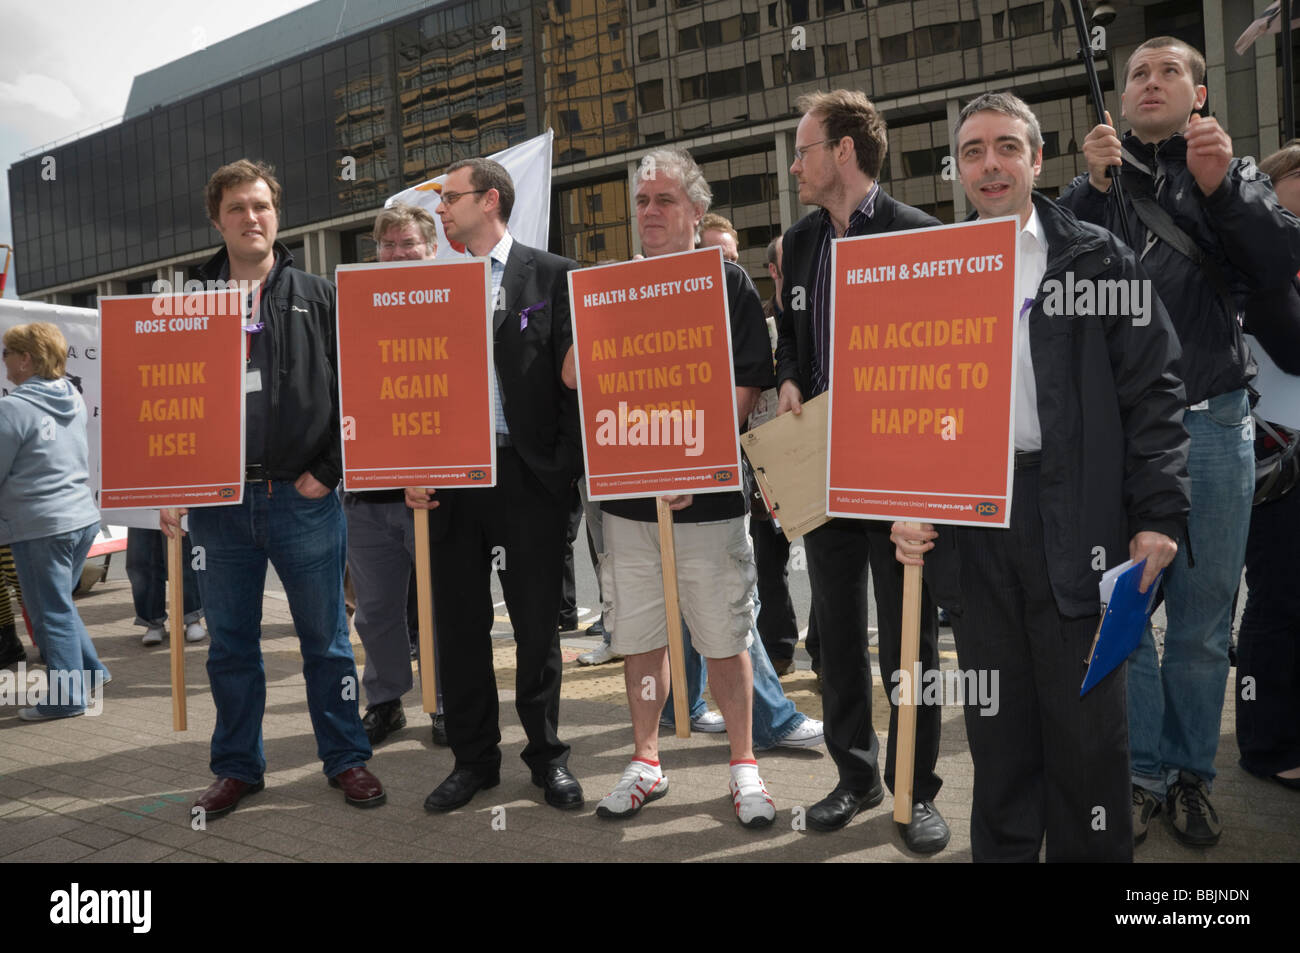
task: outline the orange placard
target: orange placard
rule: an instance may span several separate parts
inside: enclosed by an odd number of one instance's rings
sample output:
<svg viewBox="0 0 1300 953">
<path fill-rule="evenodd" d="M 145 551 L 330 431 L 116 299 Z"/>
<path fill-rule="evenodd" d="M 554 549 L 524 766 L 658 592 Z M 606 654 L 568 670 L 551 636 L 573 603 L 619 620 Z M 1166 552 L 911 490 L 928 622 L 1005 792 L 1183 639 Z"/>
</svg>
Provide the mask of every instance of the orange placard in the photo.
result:
<svg viewBox="0 0 1300 953">
<path fill-rule="evenodd" d="M 244 480 L 244 371 L 243 292 L 234 289 L 183 294 L 156 294 L 99 298 L 99 326 L 102 369 L 101 509 L 145 507 L 188 507 L 240 503 Z"/>
<path fill-rule="evenodd" d="M 1009 526 L 1016 341 L 1015 271 L 1018 227 L 1013 217 L 936 228 L 839 240 L 833 244 L 827 514 L 837 516 L 992 526 Z"/>
<path fill-rule="evenodd" d="M 727 297 L 720 248 L 706 249 L 572 271 L 569 277 L 587 479 L 591 500 L 652 495 L 733 491 L 741 487 L 735 393 Z"/>
<path fill-rule="evenodd" d="M 339 373 L 344 488 L 357 491 L 411 487 L 491 486 L 495 484 L 494 385 L 489 261 L 480 258 L 445 261 L 419 261 L 339 266 L 337 270 Z"/>
</svg>

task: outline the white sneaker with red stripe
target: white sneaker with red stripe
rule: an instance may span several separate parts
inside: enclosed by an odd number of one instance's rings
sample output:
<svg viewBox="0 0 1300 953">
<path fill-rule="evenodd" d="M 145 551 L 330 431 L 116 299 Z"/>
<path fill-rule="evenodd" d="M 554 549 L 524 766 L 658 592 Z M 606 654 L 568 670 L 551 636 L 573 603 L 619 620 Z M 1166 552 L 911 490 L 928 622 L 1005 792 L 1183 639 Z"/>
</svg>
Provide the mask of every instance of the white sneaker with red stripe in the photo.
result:
<svg viewBox="0 0 1300 953">
<path fill-rule="evenodd" d="M 758 772 L 756 762 L 746 761 L 731 764 L 730 791 L 737 817 L 741 824 L 748 828 L 762 828 L 770 825 L 775 817 L 775 806 Z"/>
<path fill-rule="evenodd" d="M 599 817 L 620 819 L 634 816 L 645 804 L 663 797 L 668 793 L 669 781 L 662 773 L 660 767 L 641 760 L 634 759 L 625 771 L 613 791 L 599 802 L 596 812 Z"/>
</svg>

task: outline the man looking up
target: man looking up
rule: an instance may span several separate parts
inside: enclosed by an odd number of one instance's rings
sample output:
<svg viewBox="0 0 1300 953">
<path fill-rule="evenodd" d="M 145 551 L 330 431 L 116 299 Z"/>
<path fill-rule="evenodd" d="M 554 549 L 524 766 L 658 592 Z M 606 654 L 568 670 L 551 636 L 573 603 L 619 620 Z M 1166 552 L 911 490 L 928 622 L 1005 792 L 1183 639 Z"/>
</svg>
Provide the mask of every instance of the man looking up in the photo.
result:
<svg viewBox="0 0 1300 953">
<path fill-rule="evenodd" d="M 507 227 L 516 192 L 507 170 L 492 160 L 477 158 L 454 162 L 448 169 L 438 213 L 448 239 L 491 261 L 496 392 L 497 484 L 487 489 L 405 490 L 408 506 L 429 510 L 434 606 L 448 738 L 455 757 L 455 769 L 425 800 L 426 811 L 449 811 L 467 804 L 477 791 L 498 785 L 501 759 L 498 698 L 492 658 L 493 606 L 489 575 L 496 565 L 517 649 L 516 709 L 528 740 L 521 755 L 549 805 L 571 810 L 583 806 L 583 790 L 567 767 L 570 748 L 557 737 L 562 663 L 557 629 L 562 595 L 562 567 L 570 493 L 583 467 L 576 396 L 570 385 L 572 336 L 566 279 L 575 262 L 515 242 Z"/>
<path fill-rule="evenodd" d="M 1167 622 L 1163 660 L 1159 663 L 1150 627 L 1133 657 L 1128 679 L 1134 837 L 1140 844 L 1162 800 L 1177 839 L 1194 846 L 1210 846 L 1218 841 L 1222 827 L 1209 800 L 1229 663 L 1228 648 L 1234 597 L 1240 585 L 1254 484 L 1252 424 L 1245 386 L 1253 370 L 1237 316 L 1245 293 L 1283 288 L 1300 268 L 1300 222 L 1280 206 L 1267 178 L 1232 157 L 1232 141 L 1215 119 L 1196 115 L 1207 99 L 1204 56 L 1181 40 L 1163 36 L 1142 43 L 1129 58 L 1121 103 L 1132 130 L 1121 141 L 1110 124 L 1095 126 L 1082 145 L 1088 169 L 1063 192 L 1060 202 L 1080 218 L 1121 234 L 1122 215 L 1142 263 L 1173 320 L 1183 350 L 1178 372 L 1186 384 L 1191 509 L 1187 545 L 1181 548 L 1164 581 Z M 1125 206 L 1121 209 L 1106 172 L 1121 163 Z M 1171 243 L 1181 240 L 1205 263 L 1195 262 Z M 1168 225 L 1162 235 L 1157 228 L 1160 215 Z"/>
<path fill-rule="evenodd" d="M 335 487 L 341 476 L 335 329 L 335 289 L 329 281 L 294 269 L 288 249 L 276 241 L 282 191 L 269 166 L 240 159 L 215 171 L 206 188 L 207 212 L 226 245 L 201 269 L 205 279 L 254 283 L 246 339 L 246 481 L 241 505 L 196 508 L 189 514 L 192 542 L 205 550 L 205 568 L 197 574 L 210 635 L 207 669 L 218 716 L 211 743 L 211 769 L 219 778 L 195 802 L 209 818 L 230 812 L 244 795 L 263 790 L 265 766 L 261 728 L 267 690 L 260 648 L 263 594 L 268 560 L 283 584 L 303 655 L 308 704 L 319 754 L 331 786 L 341 787 L 349 805 L 372 808 L 385 802 L 383 787 L 364 765 L 373 754 L 348 686 L 357 683 L 344 606 L 345 523 Z M 162 530 L 170 536 L 179 531 L 179 523 L 163 510 Z"/>
</svg>

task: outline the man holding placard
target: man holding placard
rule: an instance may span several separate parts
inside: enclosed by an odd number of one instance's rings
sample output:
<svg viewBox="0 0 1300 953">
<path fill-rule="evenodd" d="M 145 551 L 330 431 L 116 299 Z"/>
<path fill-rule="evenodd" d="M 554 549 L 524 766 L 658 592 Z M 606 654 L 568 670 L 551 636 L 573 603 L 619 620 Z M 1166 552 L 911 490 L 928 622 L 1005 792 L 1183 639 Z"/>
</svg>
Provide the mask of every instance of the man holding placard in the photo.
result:
<svg viewBox="0 0 1300 953">
<path fill-rule="evenodd" d="M 335 292 L 332 283 L 293 268 L 289 249 L 276 241 L 281 190 L 269 166 L 240 159 L 215 171 L 206 188 L 207 212 L 226 245 L 202 270 L 208 281 L 253 282 L 245 355 L 246 483 L 240 505 L 195 508 L 190 511 L 191 540 L 205 562 L 197 575 L 211 639 L 207 666 L 217 717 L 211 745 L 211 768 L 218 778 L 194 804 L 208 818 L 232 811 L 243 796 L 263 790 L 265 767 L 261 731 L 267 689 L 260 648 L 263 593 L 268 560 L 284 586 L 303 655 L 309 709 L 325 774 L 354 807 L 375 807 L 386 801 L 381 783 L 364 767 L 372 753 L 356 706 L 356 674 L 344 606 L 345 523 L 335 487 L 341 475 L 335 335 Z M 161 529 L 170 536 L 180 531 L 179 522 L 164 509 Z"/>
<path fill-rule="evenodd" d="M 806 95 L 799 103 L 804 115 L 798 126 L 791 174 L 798 178 L 800 201 L 821 207 L 788 230 L 783 241 L 784 282 L 778 344 L 779 413 L 801 413 L 803 400 L 820 395 L 829 387 L 831 243 L 835 238 L 923 228 L 940 224 L 936 219 L 891 198 L 876 182 L 888 147 L 884 119 L 865 95 L 851 90 Z M 830 521 L 805 535 L 814 616 L 819 630 L 827 745 L 840 773 L 835 790 L 808 810 L 807 823 L 816 830 L 831 831 L 844 827 L 860 812 L 884 800 L 878 741 L 871 717 L 871 673 L 867 643 L 866 576 L 870 565 L 878 612 L 881 674 L 899 671 L 903 574 L 892 558 L 888 526 L 880 522 L 839 519 Z M 934 771 L 938 753 L 941 710 L 929 704 L 918 709 L 912 821 L 901 831 L 908 847 L 923 854 L 943 850 L 951 835 L 933 801 L 943 783 Z M 924 671 L 938 669 L 937 612 L 927 592 L 923 600 L 919 658 Z M 893 790 L 897 706 L 891 697 L 889 738 L 883 781 Z"/>
<path fill-rule="evenodd" d="M 490 258 L 494 300 L 497 484 L 492 488 L 439 490 L 406 489 L 407 506 L 431 510 L 432 585 L 447 730 L 456 768 L 425 800 L 425 810 L 443 812 L 466 805 L 478 791 L 499 784 L 501 759 L 498 701 L 492 656 L 490 572 L 497 569 L 517 645 L 516 709 L 529 742 L 521 754 L 549 805 L 564 810 L 583 806 L 583 789 L 567 767 L 570 748 L 557 737 L 562 663 L 557 629 L 562 597 L 562 568 L 570 495 L 582 467 L 576 395 L 570 387 L 572 334 L 568 303 L 567 273 L 577 263 L 515 242 L 507 227 L 516 192 L 508 172 L 493 160 L 478 158 L 453 163 L 448 170 L 437 211 L 448 239 L 464 246 L 472 256 Z"/>
<path fill-rule="evenodd" d="M 753 674 L 748 650 L 753 618 L 752 592 L 756 575 L 745 525 L 746 500 L 742 492 L 670 496 L 681 610 L 690 625 L 693 647 L 708 660 L 709 682 L 725 721 L 730 747 L 730 791 L 738 820 L 746 827 L 767 827 L 775 817 L 775 807 L 760 777 L 752 746 Z M 669 791 L 658 757 L 658 728 L 669 684 L 668 625 L 655 501 L 647 498 L 608 500 L 601 504 L 606 550 L 601 569 L 613 649 L 624 656 L 626 685 L 634 736 L 634 757 L 613 791 L 599 802 L 598 816 L 625 819 Z M 638 231 L 646 258 L 689 252 L 695 247 L 696 231 L 713 195 L 697 163 L 681 149 L 659 149 L 644 157 L 637 176 L 635 199 Z M 762 388 L 772 384 L 771 357 L 758 293 L 742 268 L 724 261 L 737 415 L 747 418 Z"/>
<path fill-rule="evenodd" d="M 1182 423 L 1186 392 L 1174 369 L 1179 347 L 1164 306 L 1152 295 L 1143 308 L 1060 312 L 1052 288 L 1147 281 L 1131 250 L 1101 228 L 1083 223 L 1032 188 L 1043 158 L 1038 120 L 1023 101 L 1010 94 L 983 94 L 963 108 L 955 132 L 960 180 L 980 219 L 1016 215 L 1020 224 L 1015 296 L 1021 305 L 1015 393 L 1015 472 L 1009 529 L 955 527 L 938 533 L 928 524 L 894 523 L 898 560 L 920 566 L 923 552 L 937 550 L 926 563 L 935 589 L 950 607 L 961 668 L 1000 674 L 999 709 L 990 715 L 968 700 L 964 716 L 975 770 L 971 838 L 974 860 L 1035 861 L 1046 833 L 1048 861 L 1125 861 L 1133 858 L 1124 667 L 1079 697 L 1098 618 L 1101 569 L 1129 557 L 1145 563 L 1143 592 L 1175 555 L 1188 513 L 1187 435 Z"/>
<path fill-rule="evenodd" d="M 413 686 L 407 613 L 407 592 L 415 559 L 415 531 L 411 511 L 405 504 L 402 489 L 345 493 L 344 504 L 348 530 L 348 565 L 357 596 L 356 627 L 366 652 L 363 678 L 367 707 L 362 721 L 372 745 L 378 745 L 391 733 L 407 725 L 401 698 Z M 381 262 L 432 260 L 437 252 L 436 222 L 423 208 L 398 204 L 383 210 L 375 220 L 373 234 Z M 445 717 L 434 713 L 432 734 L 434 742 L 446 746 Z"/>
</svg>

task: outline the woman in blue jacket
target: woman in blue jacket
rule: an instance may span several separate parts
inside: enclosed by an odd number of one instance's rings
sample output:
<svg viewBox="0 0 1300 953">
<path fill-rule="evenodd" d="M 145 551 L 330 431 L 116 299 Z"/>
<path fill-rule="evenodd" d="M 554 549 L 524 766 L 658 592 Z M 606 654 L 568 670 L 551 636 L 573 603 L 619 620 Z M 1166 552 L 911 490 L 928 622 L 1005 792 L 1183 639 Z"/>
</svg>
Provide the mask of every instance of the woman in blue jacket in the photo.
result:
<svg viewBox="0 0 1300 953">
<path fill-rule="evenodd" d="M 59 327 L 47 322 L 12 326 L 3 336 L 3 361 L 14 390 L 0 400 L 0 545 L 11 545 L 24 598 L 48 672 L 48 688 L 42 701 L 18 712 L 21 720 L 34 721 L 77 716 L 84 713 L 91 684 L 98 688 L 110 678 L 71 599 L 85 559 L 98 530 L 99 516 L 89 486 L 86 409 L 79 393 L 64 376 L 68 345 Z"/>
</svg>

